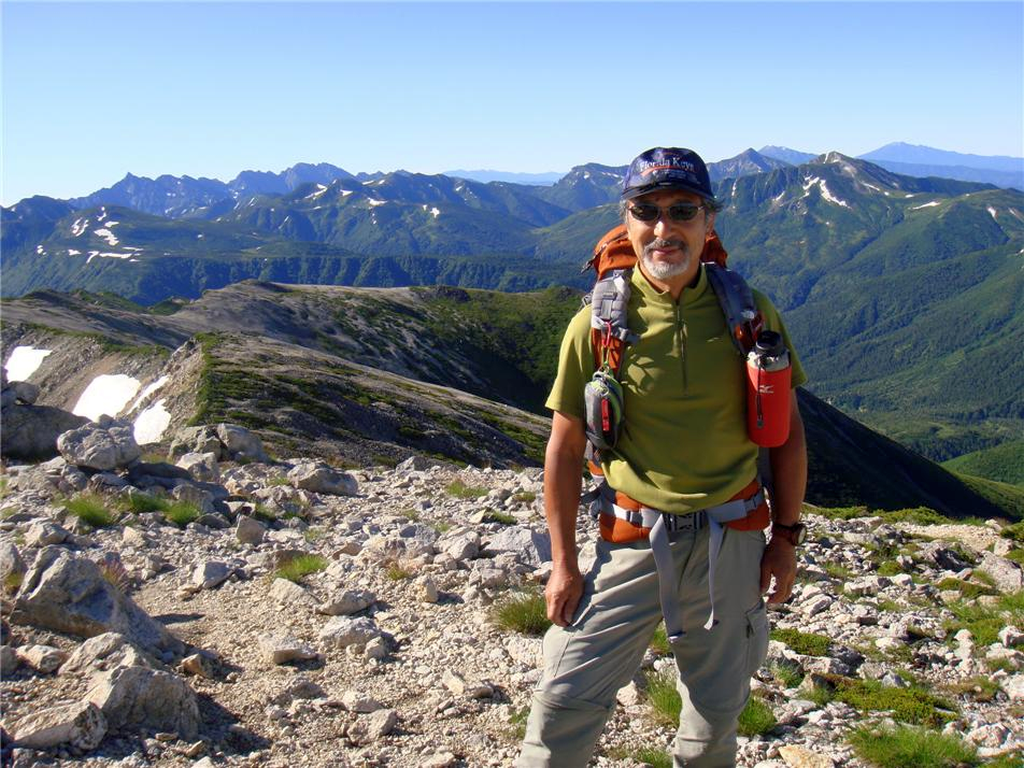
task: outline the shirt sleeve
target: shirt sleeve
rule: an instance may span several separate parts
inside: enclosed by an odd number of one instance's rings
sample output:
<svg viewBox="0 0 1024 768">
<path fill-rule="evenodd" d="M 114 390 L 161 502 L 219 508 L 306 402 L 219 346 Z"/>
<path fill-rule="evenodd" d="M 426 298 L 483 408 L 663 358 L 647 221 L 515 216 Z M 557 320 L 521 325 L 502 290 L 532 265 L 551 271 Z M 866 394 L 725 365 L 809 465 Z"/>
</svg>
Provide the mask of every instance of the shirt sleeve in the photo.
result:
<svg viewBox="0 0 1024 768">
<path fill-rule="evenodd" d="M 550 410 L 564 413 L 583 420 L 585 414 L 584 399 L 584 387 L 593 373 L 595 367 L 590 335 L 590 307 L 585 307 L 571 320 L 561 343 L 557 375 L 545 405 Z"/>
<path fill-rule="evenodd" d="M 791 378 L 791 388 L 796 388 L 806 383 L 807 377 L 794 346 L 779 312 L 765 295 L 754 289 L 755 302 L 763 315 L 768 328 L 781 334 L 784 342 L 789 352 L 792 369 Z"/>
</svg>

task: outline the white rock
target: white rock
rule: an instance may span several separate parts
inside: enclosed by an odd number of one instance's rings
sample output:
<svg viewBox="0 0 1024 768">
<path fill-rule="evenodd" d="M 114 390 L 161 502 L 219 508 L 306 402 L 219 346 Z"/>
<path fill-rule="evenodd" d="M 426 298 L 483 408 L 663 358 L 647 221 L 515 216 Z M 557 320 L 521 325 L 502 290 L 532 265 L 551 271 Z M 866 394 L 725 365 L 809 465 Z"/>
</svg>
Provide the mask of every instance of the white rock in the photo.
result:
<svg viewBox="0 0 1024 768">
<path fill-rule="evenodd" d="M 108 723 L 102 711 L 94 704 L 88 701 L 82 701 L 72 704 L 45 709 L 22 718 L 14 727 L 11 734 L 13 740 L 20 747 L 44 750 L 66 745 L 86 751 L 96 748 L 102 740 L 107 731 Z"/>
<path fill-rule="evenodd" d="M 376 596 L 372 591 L 364 589 L 347 589 L 331 595 L 316 608 L 318 613 L 334 616 L 341 616 L 353 614 L 366 609 L 376 601 Z"/>
<path fill-rule="evenodd" d="M 397 712 L 392 709 L 383 709 L 360 717 L 353 723 L 348 726 L 346 733 L 349 739 L 356 744 L 365 745 L 373 742 L 389 734 L 397 726 L 398 719 Z"/>
<path fill-rule="evenodd" d="M 998 634 L 999 639 L 1002 644 L 1009 648 L 1015 647 L 1024 644 L 1024 633 L 1015 626 L 1005 626 Z"/>
<path fill-rule="evenodd" d="M 1001 686 L 1008 696 L 1011 701 L 1019 701 L 1024 700 L 1024 674 L 1017 674 L 1006 678 L 1001 682 Z"/>
<path fill-rule="evenodd" d="M 194 587 L 201 589 L 212 589 L 220 585 L 230 577 L 233 571 L 225 562 L 210 560 L 199 563 L 192 571 L 191 582 Z"/>
<path fill-rule="evenodd" d="M 16 650 L 19 660 L 33 669 L 43 674 L 48 674 L 57 670 L 68 658 L 69 654 L 61 649 L 44 645 L 37 644 L 17 648 Z"/>
<path fill-rule="evenodd" d="M 320 633 L 320 639 L 329 647 L 341 648 L 352 645 L 365 645 L 375 638 L 380 636 L 381 632 L 372 619 L 365 617 L 356 617 L 338 616 L 330 620 L 323 628 Z"/>
<path fill-rule="evenodd" d="M 185 454 L 178 459 L 176 465 L 188 471 L 198 481 L 216 483 L 220 481 L 220 470 L 218 462 L 218 457 L 214 452 L 202 453 L 190 453 Z"/>
<path fill-rule="evenodd" d="M 255 545 L 262 543 L 266 534 L 266 526 L 254 518 L 244 515 L 239 515 L 237 522 L 235 532 L 236 537 L 238 541 L 244 544 Z"/>
<path fill-rule="evenodd" d="M 1012 733 L 1009 728 L 999 722 L 998 724 L 989 724 L 981 726 L 970 731 L 966 735 L 966 739 L 972 743 L 980 747 L 1000 747 Z"/>
<path fill-rule="evenodd" d="M 370 713 L 382 709 L 383 705 L 371 696 L 362 693 L 354 690 L 347 690 L 341 697 L 342 704 L 347 710 L 358 713 Z"/>
<path fill-rule="evenodd" d="M 303 587 L 289 580 L 281 578 L 275 578 L 271 585 L 269 592 L 270 597 L 280 604 L 290 607 L 306 604 L 312 604 L 316 601 Z"/>
<path fill-rule="evenodd" d="M 438 603 L 439 595 L 437 585 L 433 578 L 429 576 L 423 576 L 417 579 L 420 600 L 427 603 Z"/>
<path fill-rule="evenodd" d="M 313 659 L 317 657 L 317 652 L 313 647 L 290 635 L 279 633 L 268 632 L 258 636 L 257 643 L 264 658 L 274 664 L 282 664 L 294 661 Z"/>
</svg>

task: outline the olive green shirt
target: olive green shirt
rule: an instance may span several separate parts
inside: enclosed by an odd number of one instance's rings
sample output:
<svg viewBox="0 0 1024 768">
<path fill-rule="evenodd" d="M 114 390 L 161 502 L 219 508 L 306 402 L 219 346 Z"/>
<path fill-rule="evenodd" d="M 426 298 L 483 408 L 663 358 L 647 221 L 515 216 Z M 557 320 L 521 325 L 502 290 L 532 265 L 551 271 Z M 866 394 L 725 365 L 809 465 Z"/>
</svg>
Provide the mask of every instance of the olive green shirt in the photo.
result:
<svg viewBox="0 0 1024 768">
<path fill-rule="evenodd" d="M 651 285 L 638 268 L 633 270 L 628 308 L 628 326 L 640 339 L 625 352 L 619 378 L 624 390 L 624 424 L 615 450 L 602 452 L 602 467 L 609 485 L 648 506 L 668 512 L 686 513 L 726 502 L 755 478 L 758 447 L 747 438 L 746 417 L 745 362 L 733 343 L 719 303 L 702 265 L 695 288 L 685 288 L 677 302 Z M 561 345 L 558 374 L 545 406 L 583 420 L 584 416 L 584 388 L 596 368 L 591 338 L 591 309 L 587 305 L 571 321 Z M 768 298 L 754 290 L 755 302 L 763 315 L 766 327 L 781 333 L 791 356 L 793 388 L 807 380 L 780 316 Z"/>
</svg>

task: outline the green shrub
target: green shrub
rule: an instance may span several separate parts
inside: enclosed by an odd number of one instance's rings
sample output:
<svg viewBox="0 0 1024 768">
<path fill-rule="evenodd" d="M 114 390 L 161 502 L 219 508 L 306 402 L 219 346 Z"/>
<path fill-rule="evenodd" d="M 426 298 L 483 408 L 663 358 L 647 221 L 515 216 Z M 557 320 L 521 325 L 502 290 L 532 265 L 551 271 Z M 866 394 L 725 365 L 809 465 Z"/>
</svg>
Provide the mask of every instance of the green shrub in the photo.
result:
<svg viewBox="0 0 1024 768">
<path fill-rule="evenodd" d="M 169 506 L 167 501 L 158 497 L 143 493 L 132 493 L 119 498 L 118 506 L 123 510 L 135 514 L 144 514 L 156 512 L 162 512 Z"/>
<path fill-rule="evenodd" d="M 532 503 L 536 500 L 537 494 L 533 492 L 519 492 L 513 495 L 513 499 L 515 502 L 527 504 Z"/>
<path fill-rule="evenodd" d="M 102 528 L 112 526 L 117 522 L 118 516 L 107 507 L 106 502 L 102 497 L 95 494 L 80 494 L 64 502 L 64 507 L 67 512 L 76 517 L 93 528 Z"/>
<path fill-rule="evenodd" d="M 164 519 L 180 528 L 183 528 L 200 517 L 200 510 L 198 506 L 192 502 L 182 501 L 168 502 L 162 512 Z"/>
<path fill-rule="evenodd" d="M 676 687 L 676 675 L 671 672 L 663 673 L 647 672 L 645 674 L 647 699 L 652 711 L 653 718 L 661 724 L 669 726 L 677 726 L 682 703 L 681 698 Z"/>
<path fill-rule="evenodd" d="M 293 558 L 279 567 L 274 573 L 275 577 L 286 579 L 295 583 L 300 583 L 303 578 L 309 574 L 321 571 L 327 567 L 328 561 L 324 557 L 313 554 L 303 554 Z"/>
<path fill-rule="evenodd" d="M 507 525 L 515 524 L 517 520 L 513 515 L 493 510 L 488 510 L 484 518 L 484 522 L 492 522 Z"/>
<path fill-rule="evenodd" d="M 1024 590 L 1000 596 L 994 606 L 987 606 L 974 601 L 962 600 L 946 606 L 954 615 L 955 619 L 946 621 L 943 626 L 950 638 L 962 629 L 966 629 L 971 632 L 977 646 L 990 645 L 998 640 L 998 632 L 1008 623 L 1018 626 L 1024 625 Z"/>
<path fill-rule="evenodd" d="M 738 734 L 749 737 L 764 734 L 772 730 L 778 723 L 772 709 L 764 700 L 757 696 L 750 696 L 744 708 L 739 717 L 738 726 Z"/>
<path fill-rule="evenodd" d="M 967 745 L 958 737 L 924 729 L 905 726 L 877 729 L 862 725 L 852 732 L 848 740 L 857 755 L 870 764 L 879 768 L 953 768 L 978 765 L 979 761 L 974 748 Z"/>
<path fill-rule="evenodd" d="M 1002 537 L 1010 539 L 1021 544 L 1024 544 L 1024 520 L 1004 527 L 1000 533 Z"/>
<path fill-rule="evenodd" d="M 886 685 L 874 680 L 856 680 L 835 675 L 823 675 L 831 690 L 822 688 L 823 694 L 817 694 L 826 700 L 837 700 L 848 704 L 862 713 L 873 712 L 891 712 L 894 720 L 903 723 L 931 726 L 941 726 L 953 718 L 956 712 L 955 705 L 917 685 L 901 688 Z"/>
<path fill-rule="evenodd" d="M 965 695 L 976 701 L 985 703 L 993 701 L 1000 688 L 997 682 L 986 676 L 979 675 L 947 687 L 951 694 L 958 695 Z"/>
<path fill-rule="evenodd" d="M 513 729 L 513 735 L 516 741 L 520 742 L 525 738 L 526 732 L 526 726 L 530 710 L 529 706 L 519 707 L 510 711 L 508 721 Z"/>
<path fill-rule="evenodd" d="M 959 591 L 964 598 L 973 599 L 981 595 L 992 595 L 997 593 L 997 590 L 990 586 L 949 577 L 944 579 L 935 585 L 938 589 L 946 591 L 954 590 Z"/>
<path fill-rule="evenodd" d="M 489 493 L 489 488 L 478 486 L 468 486 L 461 480 L 457 479 L 445 486 L 445 492 L 452 497 L 463 499 L 473 499 L 485 496 Z"/>
<path fill-rule="evenodd" d="M 546 614 L 546 602 L 543 595 L 532 593 L 520 593 L 497 603 L 492 612 L 492 620 L 498 626 L 504 629 L 519 632 L 526 635 L 535 636 L 543 635 L 552 624 Z"/>
<path fill-rule="evenodd" d="M 396 562 L 390 562 L 384 571 L 387 578 L 393 581 L 400 581 L 408 579 L 413 575 L 412 572 L 404 568 Z"/>
<path fill-rule="evenodd" d="M 826 656 L 831 640 L 826 636 L 813 633 L 807 633 L 794 629 L 772 629 L 770 638 L 784 643 L 795 652 L 809 656 Z"/>
</svg>

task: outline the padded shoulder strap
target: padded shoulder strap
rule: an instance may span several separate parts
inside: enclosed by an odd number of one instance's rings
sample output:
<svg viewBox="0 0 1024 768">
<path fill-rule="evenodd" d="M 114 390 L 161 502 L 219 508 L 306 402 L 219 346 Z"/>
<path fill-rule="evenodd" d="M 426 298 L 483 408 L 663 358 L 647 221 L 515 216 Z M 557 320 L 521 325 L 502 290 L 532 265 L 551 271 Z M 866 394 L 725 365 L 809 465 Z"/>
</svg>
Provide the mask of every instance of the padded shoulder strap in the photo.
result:
<svg viewBox="0 0 1024 768">
<path fill-rule="evenodd" d="M 741 355 L 745 356 L 752 347 L 763 325 L 763 319 L 757 308 L 750 286 L 737 272 L 715 263 L 705 263 L 709 281 L 723 311 L 734 344 Z"/>
</svg>

